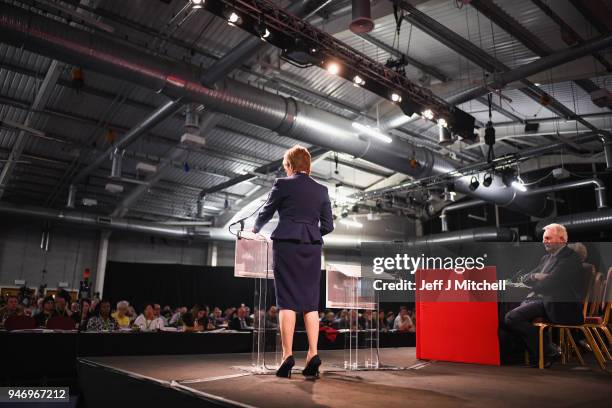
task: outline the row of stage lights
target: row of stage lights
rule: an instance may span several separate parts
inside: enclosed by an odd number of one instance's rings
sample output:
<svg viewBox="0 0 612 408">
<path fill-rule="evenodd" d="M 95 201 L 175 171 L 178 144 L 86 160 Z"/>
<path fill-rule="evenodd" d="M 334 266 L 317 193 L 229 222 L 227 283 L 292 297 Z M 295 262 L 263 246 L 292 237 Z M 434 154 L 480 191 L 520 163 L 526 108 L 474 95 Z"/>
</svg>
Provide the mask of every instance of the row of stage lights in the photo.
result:
<svg viewBox="0 0 612 408">
<path fill-rule="evenodd" d="M 234 26 L 239 26 L 243 23 L 243 19 L 233 8 L 225 6 L 223 10 L 223 15 L 229 25 Z M 263 41 L 271 40 L 272 34 L 268 28 L 261 22 L 254 25 L 253 29 Z M 342 68 L 341 64 L 335 61 L 329 61 L 325 67 L 328 72 L 333 75 L 342 75 Z M 366 81 L 361 75 L 357 74 L 352 77 L 353 85 L 360 87 L 365 87 Z M 391 101 L 398 104 L 404 100 L 400 92 L 391 91 L 389 98 Z M 190 0 L 193 9 L 202 9 L 207 0 Z M 434 112 L 430 109 L 425 109 L 420 115 L 429 120 L 434 120 Z M 441 117 L 437 122 L 446 128 L 448 122 Z M 311 46 L 309 50 L 311 54 L 316 54 L 318 50 Z"/>
<path fill-rule="evenodd" d="M 435 122 L 444 128 L 448 127 L 448 123 L 446 119 L 442 118 L 435 120 L 435 116 L 434 112 L 430 109 L 424 109 L 420 114 L 422 118 Z M 332 61 L 326 65 L 326 69 L 330 74 L 335 75 L 340 75 L 342 69 L 340 64 L 336 62 Z M 397 104 L 401 103 L 403 99 L 401 94 L 397 92 L 391 92 L 389 97 L 390 101 Z M 356 74 L 353 78 L 353 85 L 359 87 L 363 87 L 366 83 L 364 79 L 360 75 Z"/>
<path fill-rule="evenodd" d="M 503 182 L 506 186 L 512 187 L 517 190 L 521 192 L 526 192 L 527 188 L 520 176 L 508 172 L 504 172 L 501 174 Z M 475 175 L 470 178 L 469 188 L 472 192 L 478 189 L 481 183 L 480 182 L 478 176 Z M 484 174 L 482 184 L 485 187 L 490 187 L 493 182 L 494 173 L 488 173 L 490 172 Z"/>
<path fill-rule="evenodd" d="M 343 65 L 336 60 L 328 59 L 320 53 L 316 46 L 302 44 L 297 40 L 293 45 L 295 49 L 291 49 L 291 45 L 287 46 L 283 38 L 273 38 L 276 36 L 266 26 L 264 18 L 260 17 L 259 21 L 251 21 L 247 18 L 250 22 L 246 23 L 242 16 L 233 8 L 218 2 L 210 1 L 207 5 L 206 0 L 189 0 L 193 9 L 203 9 L 206 5 L 208 10 L 225 18 L 229 26 L 238 26 L 259 36 L 262 41 L 272 42 L 276 45 L 284 49 L 284 54 L 297 53 L 307 62 L 301 62 L 304 67 L 316 64 L 326 69 L 330 74 L 341 76 L 350 80 L 352 76 L 353 85 L 359 87 L 366 87 L 366 80 L 363 75 L 357 73 L 353 75 L 348 72 L 344 72 Z M 473 130 L 473 117 L 462 112 L 458 118 L 455 112 L 452 118 L 438 117 L 435 111 L 430 108 L 420 106 L 404 99 L 400 91 L 390 90 L 387 95 L 388 99 L 399 106 L 408 117 L 418 113 L 424 119 L 437 123 L 442 133 L 449 133 L 449 122 L 453 118 L 454 128 L 462 127 L 470 139 L 469 133 Z M 383 133 L 377 128 L 354 123 L 353 127 L 362 132 L 387 143 L 391 143 L 391 138 Z M 374 85 L 367 88 L 383 97 L 386 91 L 383 85 Z M 467 124 L 456 126 L 460 123 L 465 123 L 465 117 L 468 117 Z M 288 60 L 292 59 L 288 54 Z"/>
</svg>

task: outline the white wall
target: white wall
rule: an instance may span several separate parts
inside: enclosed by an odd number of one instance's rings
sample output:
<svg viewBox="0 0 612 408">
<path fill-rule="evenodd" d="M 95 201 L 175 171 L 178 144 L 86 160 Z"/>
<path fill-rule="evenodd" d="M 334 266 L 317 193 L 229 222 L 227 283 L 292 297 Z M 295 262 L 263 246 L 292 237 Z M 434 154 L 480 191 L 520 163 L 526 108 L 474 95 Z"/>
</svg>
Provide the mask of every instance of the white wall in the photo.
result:
<svg viewBox="0 0 612 408">
<path fill-rule="evenodd" d="M 45 252 L 40 247 L 41 236 L 44 222 L 40 220 L 0 217 L 0 285 L 13 286 L 15 279 L 25 279 L 29 287 L 37 287 L 45 282 L 50 289 L 56 287 L 59 282 L 68 282 L 70 287 L 77 289 L 85 268 L 89 268 L 92 274 L 91 279 L 95 282 L 100 235 L 99 231 L 58 224 L 52 226 L 49 251 Z M 209 247 L 211 243 L 196 241 L 179 241 L 144 235 L 113 232 L 109 242 L 108 260 L 120 262 L 159 263 L 195 265 L 206 265 L 210 263 Z M 405 239 L 414 235 L 414 223 L 402 217 L 394 217 L 372 222 L 364 221 L 364 229 L 350 228 L 337 224 L 337 228 L 333 235 L 367 240 L 374 238 L 381 240 Z M 324 249 L 326 262 L 359 262 L 359 255 L 357 251 L 334 248 L 330 246 Z M 216 258 L 216 266 L 234 266 L 234 242 L 216 242 L 217 251 Z M 42 269 L 48 271 L 43 277 Z"/>
<path fill-rule="evenodd" d="M 43 221 L 23 221 L 6 218 L 0 218 L 0 285 L 13 285 L 16 278 L 26 280 L 28 286 L 37 287 L 44 283 L 50 288 L 57 287 L 58 282 L 68 282 L 70 287 L 77 288 L 85 268 L 90 268 L 93 274 L 96 267 L 98 243 L 98 234 L 90 230 L 68 228 L 57 225 L 53 226 L 50 235 L 49 251 L 46 252 L 40 248 L 43 226 Z M 43 269 L 48 272 L 43 275 Z"/>
</svg>

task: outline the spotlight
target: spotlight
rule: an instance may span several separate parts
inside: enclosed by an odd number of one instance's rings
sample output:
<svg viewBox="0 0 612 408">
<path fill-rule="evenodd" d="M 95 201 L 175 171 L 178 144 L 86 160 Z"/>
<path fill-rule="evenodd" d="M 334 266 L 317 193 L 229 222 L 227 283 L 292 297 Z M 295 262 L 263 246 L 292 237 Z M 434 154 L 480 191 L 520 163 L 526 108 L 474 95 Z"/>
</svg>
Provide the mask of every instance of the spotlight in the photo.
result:
<svg viewBox="0 0 612 408">
<path fill-rule="evenodd" d="M 254 25 L 254 30 L 263 42 L 269 39 L 271 35 L 271 33 L 263 22 L 259 22 Z"/>
<path fill-rule="evenodd" d="M 425 118 L 429 120 L 433 120 L 434 116 L 434 114 L 432 110 L 431 109 L 427 109 L 420 114 Z"/>
<path fill-rule="evenodd" d="M 331 63 L 328 63 L 326 68 L 329 73 L 333 75 L 337 75 L 340 71 L 340 66 L 338 63 L 334 62 L 329 62 Z"/>
<path fill-rule="evenodd" d="M 444 118 L 440 118 L 438 121 L 438 124 L 442 127 L 446 128 L 448 127 L 448 123 L 447 122 Z"/>
<path fill-rule="evenodd" d="M 447 146 L 452 144 L 454 143 L 454 139 L 450 130 L 446 127 L 439 124 L 438 125 L 439 137 L 438 144 L 443 146 Z"/>
<path fill-rule="evenodd" d="M 202 9 L 205 2 L 205 0 L 190 0 L 192 9 Z"/>
<path fill-rule="evenodd" d="M 365 85 L 365 80 L 358 75 L 355 75 L 353 79 L 354 85 L 359 86 L 361 86 Z"/>
<path fill-rule="evenodd" d="M 485 187 L 489 187 L 492 183 L 493 182 L 493 178 L 492 174 L 486 172 L 483 178 L 483 184 Z"/>
<path fill-rule="evenodd" d="M 242 19 L 238 13 L 234 10 L 231 8 L 226 8 L 223 13 L 224 17 L 226 18 L 229 25 L 234 26 L 239 25 L 242 23 Z"/>
<path fill-rule="evenodd" d="M 341 213 L 341 217 L 344 218 L 348 217 L 349 212 L 347 207 L 346 209 L 346 207 L 342 209 Z"/>
<path fill-rule="evenodd" d="M 391 98 L 392 101 L 398 103 L 402 101 L 402 96 L 396 93 L 392 93 Z"/>
<path fill-rule="evenodd" d="M 469 188 L 471 191 L 475 191 L 479 186 L 480 184 L 476 176 L 472 176 L 469 186 Z"/>
</svg>

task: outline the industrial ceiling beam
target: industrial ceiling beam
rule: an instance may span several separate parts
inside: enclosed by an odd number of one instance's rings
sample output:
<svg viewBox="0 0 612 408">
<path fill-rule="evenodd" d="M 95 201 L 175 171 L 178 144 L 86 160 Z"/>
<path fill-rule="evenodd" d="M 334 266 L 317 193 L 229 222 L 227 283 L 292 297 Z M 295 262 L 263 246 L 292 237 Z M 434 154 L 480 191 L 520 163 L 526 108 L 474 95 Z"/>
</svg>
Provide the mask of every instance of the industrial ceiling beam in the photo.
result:
<svg viewBox="0 0 612 408">
<path fill-rule="evenodd" d="M 547 45 L 539 38 L 534 34 L 525 29 L 522 25 L 500 7 L 490 0 L 474 0 L 469 3 L 493 22 L 518 40 L 529 49 L 541 57 L 545 57 L 554 54 L 554 50 Z M 598 90 L 600 88 L 590 80 L 586 79 L 580 79 L 573 82 L 588 93 Z M 593 51 L 598 51 L 600 48 L 594 48 Z"/>
<path fill-rule="evenodd" d="M 387 44 L 383 41 L 377 39 L 369 34 L 362 34 L 359 36 L 367 42 L 382 49 L 388 53 L 398 58 L 405 60 L 425 73 L 442 82 L 447 82 L 452 79 L 436 68 L 426 64 L 413 58 L 409 57 L 400 51 Z M 524 120 L 500 106 L 499 104 L 493 102 L 492 107 L 498 112 L 507 117 L 515 120 L 520 123 L 524 123 Z M 486 98 L 476 98 L 480 103 L 487 104 Z"/>
<path fill-rule="evenodd" d="M 585 18 L 591 24 L 601 33 L 608 33 L 612 32 L 612 12 L 609 4 L 601 0 L 570 0 L 570 2 Z"/>
<path fill-rule="evenodd" d="M 207 87 L 212 87 L 221 80 L 228 74 L 240 66 L 246 61 L 250 60 L 258 51 L 267 44 L 257 37 L 248 37 L 224 56 L 207 69 L 201 77 L 200 82 Z M 150 176 L 146 180 L 146 185 L 138 186 L 134 189 L 120 202 L 110 216 L 124 216 L 132 205 L 138 201 L 139 197 L 163 178 L 171 167 L 162 164 L 158 169 L 156 173 Z M 206 111 L 203 118 L 204 126 L 200 127 L 200 133 L 205 134 L 213 130 L 222 117 L 220 114 Z M 297 15 L 302 15 L 308 11 L 307 4 L 312 4 L 320 0 L 307 0 L 293 3 L 288 10 Z M 180 145 L 175 146 L 177 147 L 171 149 L 168 155 L 174 159 L 178 159 L 182 157 L 184 152 Z"/>
<path fill-rule="evenodd" d="M 471 89 L 454 96 L 449 99 L 450 103 L 460 104 L 487 94 L 493 89 L 501 89 L 507 84 L 524 79 L 532 75 L 549 69 L 580 58 L 595 51 L 607 48 L 612 46 L 612 34 L 608 34 L 588 41 L 576 46 L 572 47 L 544 56 L 537 60 L 527 64 L 522 65 L 512 70 L 493 74 L 491 79 L 482 86 Z"/>
<path fill-rule="evenodd" d="M 531 0 L 538 7 L 558 25 L 566 35 L 561 37 L 568 45 L 572 45 L 575 42 L 584 43 L 586 40 L 568 24 L 543 1 L 541 0 Z M 608 72 L 612 72 L 612 65 L 600 52 L 595 52 L 591 54 Z"/>
<path fill-rule="evenodd" d="M 30 107 L 23 124 L 24 126 L 29 127 L 34 125 L 35 111 L 43 110 L 52 94 L 54 88 L 58 78 L 61 73 L 62 65 L 59 61 L 53 60 L 50 65 L 43 81 Z M 18 161 L 20 160 L 21 154 L 32 136 L 29 133 L 22 130 L 17 135 L 10 154 L 0 173 L 0 200 L 10 180 L 11 176 Z"/>
<path fill-rule="evenodd" d="M 469 41 L 422 12 L 405 0 L 398 0 L 398 6 L 406 12 L 403 18 L 446 46 L 488 71 L 491 72 L 498 72 L 509 71 L 510 68 Z M 566 119 L 575 119 L 591 130 L 605 137 L 610 137 L 610 132 L 599 129 L 588 122 L 547 93 L 524 78 L 521 82 L 526 86 L 519 90 L 540 104 L 540 98 L 545 98 L 551 102 L 545 107 Z"/>
</svg>

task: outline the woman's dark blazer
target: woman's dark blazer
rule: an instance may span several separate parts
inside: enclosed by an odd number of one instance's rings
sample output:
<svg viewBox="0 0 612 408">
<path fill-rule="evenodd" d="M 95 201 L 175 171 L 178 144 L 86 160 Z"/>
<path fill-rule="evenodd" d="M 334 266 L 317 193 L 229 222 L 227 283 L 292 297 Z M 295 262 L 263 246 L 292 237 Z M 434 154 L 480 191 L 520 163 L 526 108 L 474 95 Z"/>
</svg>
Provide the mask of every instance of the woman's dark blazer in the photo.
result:
<svg viewBox="0 0 612 408">
<path fill-rule="evenodd" d="M 254 231 L 259 232 L 264 225 L 273 217 L 275 211 L 279 211 L 279 223 L 270 237 L 274 240 L 292 240 L 304 243 L 323 243 L 322 236 L 332 232 L 334 228 L 332 212 L 329 196 L 326 187 L 318 183 L 305 173 L 297 173 L 291 176 L 276 179 L 267 201 L 256 219 Z"/>
</svg>

